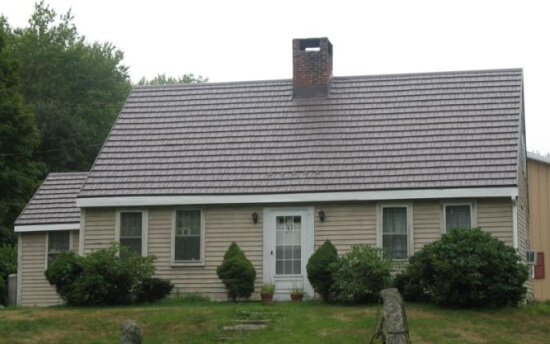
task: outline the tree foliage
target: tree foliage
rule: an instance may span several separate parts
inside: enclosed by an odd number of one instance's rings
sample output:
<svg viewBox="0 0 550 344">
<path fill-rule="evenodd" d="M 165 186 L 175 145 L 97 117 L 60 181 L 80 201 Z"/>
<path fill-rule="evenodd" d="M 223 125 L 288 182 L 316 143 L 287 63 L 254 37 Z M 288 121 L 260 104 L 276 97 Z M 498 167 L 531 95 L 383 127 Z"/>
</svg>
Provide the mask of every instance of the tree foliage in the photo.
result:
<svg viewBox="0 0 550 344">
<path fill-rule="evenodd" d="M 149 80 L 144 77 L 138 82 L 138 85 L 153 85 L 176 84 L 192 84 L 203 83 L 208 82 L 208 78 L 204 78 L 202 75 L 196 76 L 192 73 L 188 73 L 190 74 L 185 74 L 181 77 L 177 77 L 167 76 L 164 74 L 159 74 L 154 78 Z"/>
<path fill-rule="evenodd" d="M 32 195 L 44 173 L 43 165 L 33 161 L 32 155 L 39 142 L 39 136 L 32 113 L 24 103 L 20 88 L 19 65 L 17 61 L 6 48 L 6 36 L 4 32 L 4 25 L 0 25 L 0 191 L 0 243 L 16 243 L 12 230 L 13 223 L 28 200 Z"/>
<path fill-rule="evenodd" d="M 58 17 L 56 12 L 42 1 L 35 5 L 35 12 L 30 18 L 28 27 L 10 31 L 10 48 L 13 54 L 21 63 L 22 92 L 27 102 L 32 106 L 41 136 L 41 139 L 36 159 L 45 162 L 49 171 L 80 171 L 89 169 L 109 131 L 130 89 L 130 85 L 127 67 L 122 65 L 123 53 L 110 43 L 87 43 L 84 36 L 79 35 L 70 11 Z"/>
</svg>

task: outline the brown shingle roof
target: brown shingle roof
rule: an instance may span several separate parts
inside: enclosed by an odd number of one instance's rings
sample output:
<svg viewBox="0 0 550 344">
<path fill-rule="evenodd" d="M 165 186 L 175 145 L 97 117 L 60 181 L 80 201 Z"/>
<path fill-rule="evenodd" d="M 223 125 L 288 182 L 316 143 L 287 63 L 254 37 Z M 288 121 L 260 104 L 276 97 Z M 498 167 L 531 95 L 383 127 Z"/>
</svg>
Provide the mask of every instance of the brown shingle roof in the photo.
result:
<svg viewBox="0 0 550 344">
<path fill-rule="evenodd" d="M 76 197 L 82 186 L 88 173 L 50 173 L 21 213 L 15 223 L 15 226 L 51 224 L 57 224 L 80 223 L 80 209 L 76 207 Z"/>
<path fill-rule="evenodd" d="M 511 186 L 517 185 L 517 167 L 521 120 L 522 70 L 483 71 L 333 78 L 329 98 L 313 100 L 292 100 L 292 80 L 186 85 L 141 86 L 133 89 L 92 169 L 78 197 L 132 196 L 141 195 L 189 195 L 252 194 L 400 189 Z"/>
</svg>

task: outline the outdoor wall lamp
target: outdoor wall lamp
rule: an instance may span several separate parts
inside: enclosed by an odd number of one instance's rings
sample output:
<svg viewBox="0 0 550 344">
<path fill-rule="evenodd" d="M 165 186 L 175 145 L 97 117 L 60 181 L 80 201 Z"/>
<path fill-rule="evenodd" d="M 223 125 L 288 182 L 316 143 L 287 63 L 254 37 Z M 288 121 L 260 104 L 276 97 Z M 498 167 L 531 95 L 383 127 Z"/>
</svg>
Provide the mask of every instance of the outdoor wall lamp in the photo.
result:
<svg viewBox="0 0 550 344">
<path fill-rule="evenodd" d="M 319 213 L 319 217 L 321 222 L 324 222 L 325 218 L 325 213 L 322 209 Z"/>
<path fill-rule="evenodd" d="M 252 219 L 254 224 L 257 224 L 258 222 L 258 215 L 255 211 L 253 214 L 252 212 Z"/>
</svg>

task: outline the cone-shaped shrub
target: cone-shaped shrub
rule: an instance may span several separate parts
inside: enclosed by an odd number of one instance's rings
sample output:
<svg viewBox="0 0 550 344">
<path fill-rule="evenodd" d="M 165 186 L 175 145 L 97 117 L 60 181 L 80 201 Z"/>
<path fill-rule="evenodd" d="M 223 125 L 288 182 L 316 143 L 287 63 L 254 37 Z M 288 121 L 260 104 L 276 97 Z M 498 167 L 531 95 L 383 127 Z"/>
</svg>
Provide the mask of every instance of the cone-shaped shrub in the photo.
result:
<svg viewBox="0 0 550 344">
<path fill-rule="evenodd" d="M 250 296 L 254 290 L 254 283 L 256 275 L 256 272 L 251 262 L 246 257 L 244 253 L 234 241 L 225 253 L 223 262 L 217 269 L 218 276 L 224 284 L 228 292 L 229 297 L 235 302 L 237 298 L 246 298 Z"/>
<path fill-rule="evenodd" d="M 328 240 L 326 240 L 321 247 L 318 248 L 308 261 L 306 268 L 308 278 L 315 291 L 320 294 L 325 302 L 330 302 L 330 288 L 333 283 L 332 274 L 333 270 L 330 266 L 338 260 L 338 256 L 337 251 L 333 244 Z"/>
</svg>

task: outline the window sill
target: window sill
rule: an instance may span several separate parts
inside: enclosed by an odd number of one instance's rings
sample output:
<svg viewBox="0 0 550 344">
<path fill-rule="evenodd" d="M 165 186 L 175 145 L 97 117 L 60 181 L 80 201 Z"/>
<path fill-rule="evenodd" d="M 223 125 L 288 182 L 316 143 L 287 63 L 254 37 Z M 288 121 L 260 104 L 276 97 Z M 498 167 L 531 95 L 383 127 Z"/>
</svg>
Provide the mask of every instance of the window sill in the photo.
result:
<svg viewBox="0 0 550 344">
<path fill-rule="evenodd" d="M 180 267 L 204 267 L 206 262 L 202 261 L 190 262 L 192 261 L 188 262 L 171 262 L 170 266 L 175 268 Z"/>
</svg>

